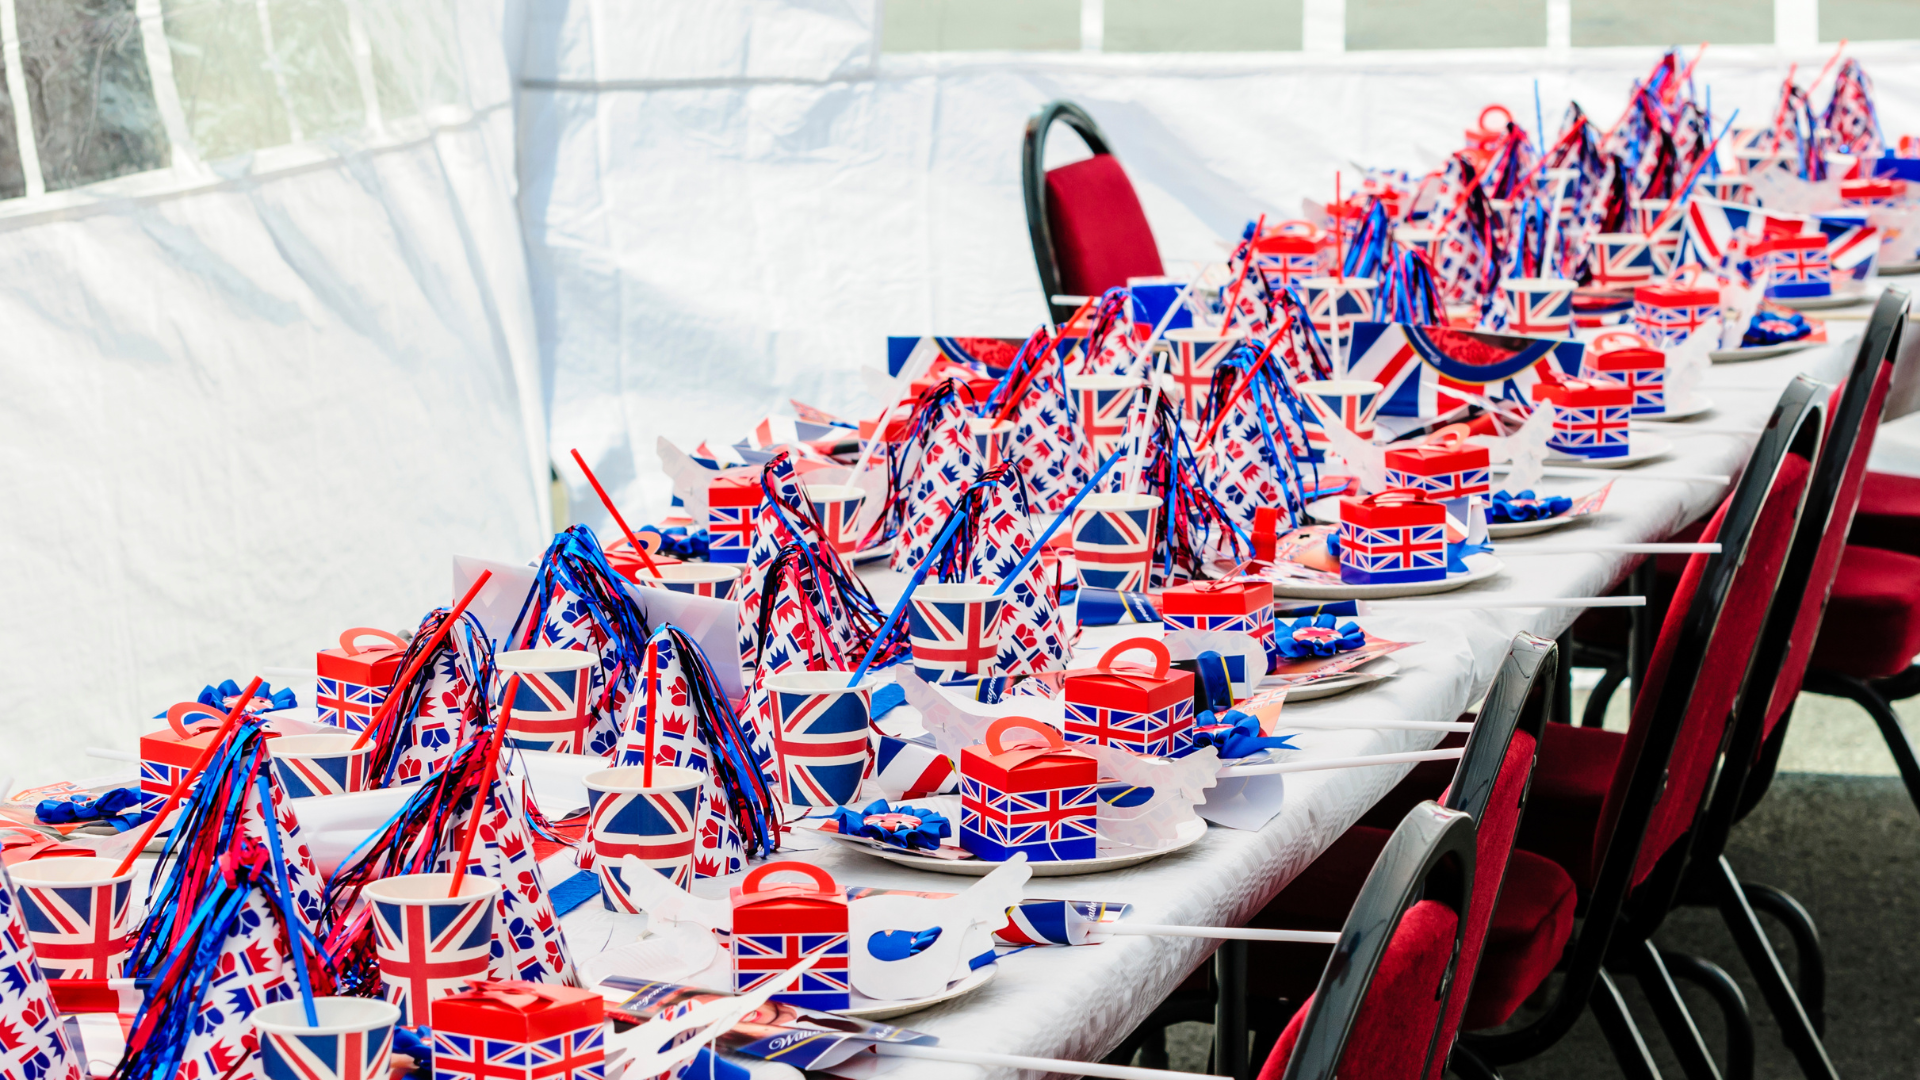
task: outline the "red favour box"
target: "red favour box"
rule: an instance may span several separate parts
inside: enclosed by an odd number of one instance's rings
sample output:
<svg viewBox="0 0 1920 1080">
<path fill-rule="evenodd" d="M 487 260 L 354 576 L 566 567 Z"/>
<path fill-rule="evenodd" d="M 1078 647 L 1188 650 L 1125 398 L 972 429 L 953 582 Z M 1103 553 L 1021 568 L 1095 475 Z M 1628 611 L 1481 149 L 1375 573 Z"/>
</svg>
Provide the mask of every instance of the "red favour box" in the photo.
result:
<svg viewBox="0 0 1920 1080">
<path fill-rule="evenodd" d="M 1666 412 L 1664 396 L 1665 352 L 1650 348 L 1625 348 L 1597 355 L 1590 354 L 1584 363 L 1585 374 L 1614 379 L 1625 385 L 1633 393 L 1633 411 L 1635 415 L 1658 414 Z"/>
<path fill-rule="evenodd" d="M 1549 401 L 1559 407 L 1588 409 L 1631 405 L 1633 391 L 1624 384 L 1611 379 L 1591 379 L 1569 379 L 1556 382 L 1539 382 L 1532 387 L 1532 397 L 1537 401 Z"/>
<path fill-rule="evenodd" d="M 711 481 L 707 491 L 708 502 L 709 560 L 718 563 L 742 564 L 748 561 L 755 534 L 759 508 L 764 496 L 758 472 L 752 475 L 723 477 Z"/>
<path fill-rule="evenodd" d="M 341 633 L 338 648 L 320 650 L 316 657 L 317 681 L 316 705 L 320 722 L 354 731 L 363 730 L 384 700 L 398 673 L 407 642 L 396 635 L 376 628 L 358 627 Z M 369 637 L 379 639 L 380 644 L 364 648 L 359 641 Z"/>
<path fill-rule="evenodd" d="M 750 993 L 795 965 L 806 955 L 826 947 L 818 962 L 792 986 L 774 994 L 773 999 L 824 1011 L 848 1009 L 850 994 L 847 978 L 848 909 L 845 893 L 826 870 L 808 863 L 791 861 L 762 864 L 731 889 L 732 927 L 728 940 L 733 959 L 735 993 Z M 783 873 L 801 875 L 811 880 L 810 886 L 792 883 L 763 884 L 768 877 Z"/>
<path fill-rule="evenodd" d="M 1003 717 L 990 725 L 983 745 L 963 748 L 960 757 L 961 814 L 960 845 L 984 860 L 1003 861 L 1016 852 L 1025 852 L 1030 861 L 1057 861 L 1096 857 L 1098 766 L 1093 757 L 1068 747 L 1052 727 L 1025 717 Z M 1037 732 L 1044 741 L 1038 746 L 1029 741 L 1009 748 L 1002 740 L 1006 732 L 1017 728 Z"/>
<path fill-rule="evenodd" d="M 1487 493 L 1490 489 L 1490 453 L 1486 446 L 1467 442 L 1464 433 L 1456 428 L 1440 432 L 1426 443 L 1408 448 L 1390 450 L 1385 453 L 1386 487 L 1422 490 L 1430 500 L 1443 501 Z"/>
<path fill-rule="evenodd" d="M 1256 638 L 1267 653 L 1270 666 L 1274 658 L 1273 588 L 1271 582 L 1246 580 L 1221 580 L 1186 584 L 1166 589 L 1158 599 L 1163 620 L 1168 626 L 1201 631 L 1228 631 L 1246 633 Z"/>
<path fill-rule="evenodd" d="M 1065 676 L 1064 692 L 1066 705 L 1065 728 L 1067 741 L 1119 747 L 1144 755 L 1175 756 L 1192 744 L 1194 673 L 1170 668 L 1171 659 L 1165 645 L 1151 638 L 1135 638 L 1116 644 L 1100 658 L 1097 672 Z M 1156 664 L 1151 671 L 1116 669 L 1112 663 L 1120 655 L 1136 649 L 1153 653 Z"/>
<path fill-rule="evenodd" d="M 435 1079 L 466 1078 L 473 1080 L 599 1080 L 604 1074 L 605 1002 L 599 993 L 587 989 L 525 982 L 472 979 L 468 988 L 437 1000 L 432 1007 Z"/>
<path fill-rule="evenodd" d="M 1343 583 L 1380 584 L 1444 580 L 1446 573 L 1446 509 L 1417 489 L 1392 488 L 1364 498 L 1346 497 L 1340 502 L 1340 570 Z"/>
<path fill-rule="evenodd" d="M 169 708 L 167 715 L 169 728 L 143 735 L 140 739 L 140 787 L 145 807 L 155 811 L 209 745 L 225 714 L 209 706 L 197 703 L 182 703 Z"/>
</svg>

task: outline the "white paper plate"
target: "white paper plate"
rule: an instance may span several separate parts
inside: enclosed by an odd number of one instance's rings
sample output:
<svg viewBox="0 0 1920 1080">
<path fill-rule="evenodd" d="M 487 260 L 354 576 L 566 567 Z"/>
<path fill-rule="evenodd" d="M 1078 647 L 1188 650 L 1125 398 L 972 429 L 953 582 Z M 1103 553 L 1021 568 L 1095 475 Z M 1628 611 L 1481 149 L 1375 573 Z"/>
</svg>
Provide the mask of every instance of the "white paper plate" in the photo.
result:
<svg viewBox="0 0 1920 1080">
<path fill-rule="evenodd" d="M 1920 272 L 1920 260 L 1904 262 L 1888 263 L 1881 263 L 1876 266 L 1875 273 L 1880 276 L 1897 276 Z"/>
<path fill-rule="evenodd" d="M 1589 458 L 1566 454 L 1551 453 L 1547 459 L 1548 465 L 1573 465 L 1596 468 L 1625 468 L 1652 460 L 1670 452 L 1673 447 L 1672 442 L 1663 436 L 1647 432 L 1634 431 L 1629 434 L 1629 450 L 1628 454 L 1607 458 Z"/>
<path fill-rule="evenodd" d="M 1710 353 L 1710 360 L 1715 363 L 1732 363 L 1770 358 L 1801 350 L 1820 343 L 1803 339 L 1771 345 L 1715 350 Z"/>
<path fill-rule="evenodd" d="M 1806 311 L 1832 309 L 1870 303 L 1875 298 L 1862 294 L 1852 294 L 1821 297 L 1791 298 L 1771 299 L 1767 301 L 1790 309 Z"/>
<path fill-rule="evenodd" d="M 1657 414 L 1636 415 L 1633 419 L 1648 421 L 1676 421 L 1696 417 L 1710 411 L 1714 406 L 1712 399 L 1702 394 L 1693 393 L 1683 403 L 1667 402 L 1665 411 Z"/>
<path fill-rule="evenodd" d="M 942 992 L 922 998 L 899 1000 L 881 1000 L 866 998 L 855 991 L 850 993 L 850 1007 L 835 1011 L 840 1015 L 871 1021 L 884 1020 L 900 1016 L 969 994 L 991 981 L 997 973 L 998 965 L 994 963 L 974 971 L 967 977 L 952 984 Z"/>
<path fill-rule="evenodd" d="M 1286 700 L 1290 702 L 1309 701 L 1333 696 L 1376 683 L 1397 675 L 1401 669 L 1391 656 L 1382 656 L 1356 669 L 1300 686 L 1286 688 Z"/>
<path fill-rule="evenodd" d="M 1503 562 L 1493 555 L 1484 552 L 1466 556 L 1468 571 L 1439 581 L 1381 584 L 1350 584 L 1342 582 L 1322 583 L 1282 579 L 1273 582 L 1275 596 L 1291 599 L 1316 600 L 1381 599 L 1442 593 L 1495 576 L 1504 568 Z"/>
<path fill-rule="evenodd" d="M 1488 535 L 1492 540 L 1510 539 L 1534 535 L 1554 530 L 1580 519 L 1568 513 L 1549 518 L 1520 522 L 1488 523 Z"/>
<path fill-rule="evenodd" d="M 1030 863 L 1033 877 L 1070 876 L 1103 872 L 1134 866 L 1185 848 L 1206 835 L 1206 821 L 1196 818 L 1182 824 L 1174 842 L 1169 846 L 1153 851 L 1134 850 L 1082 860 L 1037 861 Z M 855 849 L 901 865 L 935 872 L 977 877 L 986 875 L 1003 863 L 976 859 L 952 860 L 847 842 L 833 833 L 820 834 Z"/>
</svg>

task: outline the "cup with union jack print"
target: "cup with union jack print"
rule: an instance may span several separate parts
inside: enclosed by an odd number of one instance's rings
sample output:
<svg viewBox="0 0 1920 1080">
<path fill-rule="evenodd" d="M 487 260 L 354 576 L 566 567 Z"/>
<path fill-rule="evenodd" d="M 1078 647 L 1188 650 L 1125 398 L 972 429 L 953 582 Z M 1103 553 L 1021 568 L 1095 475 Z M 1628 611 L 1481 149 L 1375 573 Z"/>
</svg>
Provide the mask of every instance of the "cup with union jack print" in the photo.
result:
<svg viewBox="0 0 1920 1080">
<path fill-rule="evenodd" d="M 764 684 L 771 697 L 775 722 L 774 747 L 781 777 L 781 798 L 790 805 L 808 807 L 832 807 L 848 803 L 857 792 L 871 753 L 868 730 L 872 693 L 879 682 L 870 676 L 851 686 L 852 671 L 791 671 L 766 676 Z"/>
<path fill-rule="evenodd" d="M 954 682 L 989 674 L 999 648 L 998 624 L 1005 597 L 995 595 L 993 585 L 970 583 L 925 583 L 913 592 L 908 612 L 910 640 L 916 674 L 930 682 Z"/>
<path fill-rule="evenodd" d="M 647 786 L 644 766 L 627 766 L 598 770 L 583 777 L 589 798 L 588 838 L 605 908 L 633 914 L 642 910 L 633 899 L 623 863 L 626 856 L 632 856 L 682 889 L 690 888 L 694 879 L 695 813 L 700 789 L 706 774 L 689 768 L 655 765 L 652 786 Z"/>
<path fill-rule="evenodd" d="M 1344 345 L 1356 322 L 1375 319 L 1377 281 L 1371 278 L 1322 276 L 1303 280 L 1298 288 L 1306 306 L 1309 320 L 1318 334 L 1330 348 L 1339 348 Z"/>
<path fill-rule="evenodd" d="M 716 563 L 680 563 L 658 566 L 658 575 L 643 568 L 632 580 L 643 586 L 662 588 L 681 593 L 724 600 L 731 598 L 741 574 L 742 566 Z"/>
<path fill-rule="evenodd" d="M 1148 574 L 1154 545 L 1156 516 L 1162 502 L 1158 496 L 1125 493 L 1089 494 L 1075 511 L 1072 524 L 1074 559 L 1081 585 L 1125 591 L 1144 592 L 1148 585 Z"/>
<path fill-rule="evenodd" d="M 1513 333 L 1532 336 L 1564 337 L 1570 334 L 1572 323 L 1572 295 L 1577 283 L 1572 281 L 1556 278 L 1509 278 L 1501 280 L 1500 287 L 1505 294 L 1513 313 L 1506 329 Z"/>
<path fill-rule="evenodd" d="M 309 734 L 279 736 L 266 742 L 276 775 L 290 798 L 305 798 L 363 791 L 369 788 L 369 765 L 376 745 L 371 739 L 363 743 L 353 734 Z"/>
<path fill-rule="evenodd" d="M 1656 265 L 1646 237 L 1639 233 L 1601 233 L 1594 237 L 1591 266 L 1592 272 L 1591 283 L 1595 288 L 1618 289 L 1644 284 L 1653 278 Z"/>
<path fill-rule="evenodd" d="M 524 750 L 585 754 L 587 737 L 595 722 L 594 702 L 591 697 L 592 670 L 600 663 L 596 655 L 583 649 L 536 649 L 504 651 L 495 659 L 501 683 L 496 693 L 503 695 L 512 675 L 518 674 L 514 699 L 508 703 L 506 745 Z"/>
<path fill-rule="evenodd" d="M 1651 253 L 1654 267 L 1663 275 L 1672 272 L 1680 243 L 1683 215 L 1669 212 L 1670 200 L 1654 198 L 1638 200 L 1633 204 L 1633 226 L 1635 231 L 1644 237 L 1652 236 Z"/>
<path fill-rule="evenodd" d="M 388 1080 L 394 1026 L 400 1022 L 400 1010 L 383 1000 L 352 997 L 319 997 L 312 1000 L 319 1024 L 308 1025 L 303 1004 L 299 999 L 279 1001 L 259 1007 L 249 1016 L 259 1042 L 257 1074 L 262 1080 Z"/>
<path fill-rule="evenodd" d="M 1095 459 L 1103 462 L 1127 438 L 1135 393 L 1145 385 L 1140 380 L 1118 375 L 1069 373 L 1066 377 L 1066 386 Z"/>
<path fill-rule="evenodd" d="M 386 1000 L 398 1007 L 408 1027 L 431 1023 L 431 1002 L 463 988 L 468 979 L 486 976 L 491 956 L 495 908 L 503 888 L 497 880 L 475 874 L 464 875 L 457 896 L 449 897 L 453 876 L 445 872 L 387 877 L 371 881 L 362 892 L 371 910 L 376 952 Z"/>
<path fill-rule="evenodd" d="M 1324 432 L 1328 426 L 1338 424 L 1362 440 L 1371 442 L 1375 434 L 1375 414 L 1384 403 L 1382 384 L 1368 380 L 1306 380 L 1295 385 L 1312 416 L 1312 422 L 1303 426 L 1312 460 L 1321 461 L 1332 445 Z"/>
<path fill-rule="evenodd" d="M 97 857 L 58 857 L 31 860 L 9 866 L 26 926 L 41 968 L 52 979 L 103 979 L 119 977 L 131 948 L 134 925 L 132 898 L 133 871 L 117 875 L 115 861 Z"/>
<path fill-rule="evenodd" d="M 862 488 L 843 484 L 804 484 L 805 493 L 816 509 L 823 532 L 823 538 L 837 552 L 843 556 L 851 556 L 855 553 L 862 538 L 857 528 L 857 522 L 867 494 Z"/>
</svg>

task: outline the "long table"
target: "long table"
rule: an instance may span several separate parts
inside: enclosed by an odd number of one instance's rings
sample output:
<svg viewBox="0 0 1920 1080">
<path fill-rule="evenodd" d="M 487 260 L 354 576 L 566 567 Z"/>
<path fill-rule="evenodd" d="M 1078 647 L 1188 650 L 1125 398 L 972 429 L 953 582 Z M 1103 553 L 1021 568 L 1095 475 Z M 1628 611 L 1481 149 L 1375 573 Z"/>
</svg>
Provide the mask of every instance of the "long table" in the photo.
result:
<svg viewBox="0 0 1920 1080">
<path fill-rule="evenodd" d="M 1710 512 L 1730 490 L 1711 483 L 1657 481 L 1661 473 L 1738 475 L 1781 389 L 1798 372 L 1834 383 L 1854 354 L 1861 324 L 1841 322 L 1832 327 L 1835 342 L 1773 359 L 1713 366 L 1700 389 L 1714 400 L 1714 410 L 1695 421 L 1700 427 L 1753 429 L 1753 434 L 1688 433 L 1684 424 L 1660 430 L 1675 446 L 1665 458 L 1620 471 L 1604 510 L 1589 520 L 1536 537 L 1497 543 L 1504 570 L 1489 580 L 1426 600 L 1435 610 L 1362 616 L 1369 633 L 1418 644 L 1395 655 L 1402 673 L 1368 688 L 1316 702 L 1287 704 L 1282 716 L 1323 723 L 1454 719 L 1484 694 L 1513 636 L 1524 630 L 1550 639 L 1565 632 L 1579 612 L 1570 608 L 1473 610 L 1476 598 L 1599 596 L 1623 581 L 1639 556 L 1608 553 L 1527 556 L 1529 546 L 1659 541 Z M 1094 946 L 1032 948 L 1003 959 L 996 979 L 965 997 L 890 1021 L 966 1049 L 1094 1061 L 1111 1051 L 1218 946 L 1202 939 L 1125 937 Z M 1065 878 L 1035 878 L 1026 887 L 1027 896 L 1125 901 L 1140 922 L 1237 926 L 1251 917 L 1405 776 L 1411 765 L 1390 765 L 1290 774 L 1281 812 L 1257 832 L 1211 826 L 1202 841 L 1129 870 Z M 827 868 L 841 884 L 958 892 L 973 879 L 913 870 L 815 838 L 823 846 L 786 854 Z M 1296 740 L 1305 759 L 1431 749 L 1439 733 L 1357 729 L 1304 731 Z M 577 951 L 601 948 L 644 924 L 598 912 L 596 903 L 564 920 Z M 1077 647 L 1075 661 L 1090 663 L 1111 642 L 1159 628 L 1132 626 L 1088 630 Z M 916 1080 L 1014 1074 L 972 1066 L 917 1061 L 900 1067 Z M 879 575 L 872 580 L 883 602 L 899 594 L 897 575 Z M 1590 490 L 1602 481 L 1558 480 L 1556 490 Z M 791 1075 L 785 1068 L 758 1063 L 754 1075 Z M 720 882 L 706 882 L 699 891 L 719 895 Z"/>
</svg>

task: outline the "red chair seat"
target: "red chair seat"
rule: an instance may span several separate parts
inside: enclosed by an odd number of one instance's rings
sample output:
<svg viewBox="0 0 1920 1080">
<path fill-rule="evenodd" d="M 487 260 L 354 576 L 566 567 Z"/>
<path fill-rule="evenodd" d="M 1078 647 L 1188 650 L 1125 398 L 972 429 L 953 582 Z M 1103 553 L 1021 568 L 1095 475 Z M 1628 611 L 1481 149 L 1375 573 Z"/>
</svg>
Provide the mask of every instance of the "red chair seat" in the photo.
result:
<svg viewBox="0 0 1920 1080">
<path fill-rule="evenodd" d="M 1518 847 L 1551 858 L 1583 891 L 1591 885 L 1595 833 L 1627 737 L 1623 733 L 1556 723 L 1546 724 L 1527 807 L 1519 832 Z"/>
<path fill-rule="evenodd" d="M 1510 858 L 1462 1024 L 1463 1030 L 1476 1030 L 1503 1025 L 1555 969 L 1573 929 L 1577 895 L 1573 881 L 1561 867 L 1550 859 L 1522 850 L 1514 850 Z"/>
<path fill-rule="evenodd" d="M 1046 214 L 1064 291 L 1068 294 L 1097 296 L 1110 288 L 1124 286 L 1130 276 L 1160 276 L 1164 269 L 1151 229 L 1133 189 L 1119 162 L 1111 154 L 1102 154 L 1046 172 Z"/>
<path fill-rule="evenodd" d="M 1857 512 L 1848 535 L 1849 544 L 1920 555 L 1920 478 L 1868 471 L 1864 476 Z"/>
<path fill-rule="evenodd" d="M 1920 557 L 1902 552 L 1848 544 L 1844 549 L 1811 658 L 1811 667 L 1867 679 L 1888 677 L 1905 670 L 1920 651 Z"/>
</svg>

